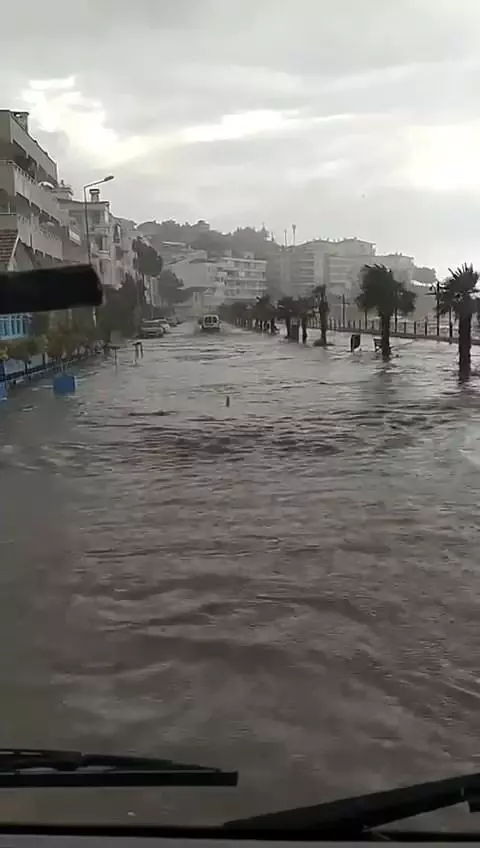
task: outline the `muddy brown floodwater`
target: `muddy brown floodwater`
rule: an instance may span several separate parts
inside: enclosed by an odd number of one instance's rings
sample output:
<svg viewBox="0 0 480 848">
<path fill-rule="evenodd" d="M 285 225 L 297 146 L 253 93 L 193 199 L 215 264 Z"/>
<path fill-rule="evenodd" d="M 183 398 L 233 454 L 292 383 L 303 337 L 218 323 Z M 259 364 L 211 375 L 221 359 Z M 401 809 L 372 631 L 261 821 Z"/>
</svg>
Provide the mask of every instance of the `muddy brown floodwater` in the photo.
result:
<svg viewBox="0 0 480 848">
<path fill-rule="evenodd" d="M 120 351 L 118 368 L 103 359 L 82 371 L 76 396 L 55 399 L 47 383 L 19 392 L 0 408 L 0 616 L 1 746 L 22 745 L 153 754 L 240 770 L 239 789 L 113 792 L 9 793 L 0 798 L 0 816 L 11 819 L 206 822 L 472 770 L 480 747 L 480 380 L 463 389 L 455 381 L 455 350 L 446 344 L 397 342 L 395 359 L 388 366 L 373 358 L 370 337 L 359 354 L 350 355 L 347 336 L 338 334 L 328 352 L 233 329 L 213 338 L 184 325 L 159 342 L 145 342 L 145 358 L 136 366 L 131 349 Z"/>
</svg>

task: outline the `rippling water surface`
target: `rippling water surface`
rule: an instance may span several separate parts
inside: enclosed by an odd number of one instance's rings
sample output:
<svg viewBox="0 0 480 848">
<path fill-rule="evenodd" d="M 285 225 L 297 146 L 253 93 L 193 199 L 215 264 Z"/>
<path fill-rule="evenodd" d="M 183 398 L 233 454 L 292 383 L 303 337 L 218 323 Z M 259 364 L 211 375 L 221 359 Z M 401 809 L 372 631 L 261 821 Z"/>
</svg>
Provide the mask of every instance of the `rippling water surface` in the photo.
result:
<svg viewBox="0 0 480 848">
<path fill-rule="evenodd" d="M 234 330 L 206 338 L 184 325 L 162 341 L 145 343 L 145 358 L 135 366 L 131 350 L 120 351 L 118 368 L 104 360 L 83 371 L 75 397 L 54 398 L 47 383 L 18 393 L 0 409 L 0 621 L 1 743 L 151 753 L 240 770 L 239 789 L 165 792 L 82 794 L 82 799 L 30 793 L 1 799 L 0 811 L 11 818 L 75 818 L 131 820 L 185 820 L 210 821 L 381 788 L 472 769 L 472 755 L 480 753 L 480 385 L 475 378 L 467 389 L 455 382 L 455 351 L 446 344 L 397 342 L 398 357 L 385 367 L 367 350 L 351 357 L 346 336 L 338 335 L 328 352 Z"/>
</svg>

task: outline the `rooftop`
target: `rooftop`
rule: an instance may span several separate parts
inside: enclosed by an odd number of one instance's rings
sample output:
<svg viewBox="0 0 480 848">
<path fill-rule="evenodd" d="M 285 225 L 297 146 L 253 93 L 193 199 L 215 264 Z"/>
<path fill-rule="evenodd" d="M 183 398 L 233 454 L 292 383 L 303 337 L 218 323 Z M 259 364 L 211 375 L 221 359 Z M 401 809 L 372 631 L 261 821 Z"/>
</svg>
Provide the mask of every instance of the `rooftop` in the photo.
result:
<svg viewBox="0 0 480 848">
<path fill-rule="evenodd" d="M 30 134 L 28 127 L 28 120 L 29 112 L 21 112 L 4 109 L 0 109 L 0 114 L 9 114 L 11 118 L 21 129 L 35 144 L 42 153 L 42 154 L 46 156 L 53 166 L 56 167 L 56 163 L 50 156 L 47 151 L 43 149 L 36 139 Z"/>
</svg>

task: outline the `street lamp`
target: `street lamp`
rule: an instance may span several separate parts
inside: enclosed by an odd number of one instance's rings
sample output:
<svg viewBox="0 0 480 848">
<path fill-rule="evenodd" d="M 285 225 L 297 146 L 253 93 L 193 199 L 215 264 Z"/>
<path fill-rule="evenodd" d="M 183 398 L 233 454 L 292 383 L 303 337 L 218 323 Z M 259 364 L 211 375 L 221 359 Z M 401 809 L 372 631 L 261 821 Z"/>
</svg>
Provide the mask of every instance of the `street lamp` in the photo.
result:
<svg viewBox="0 0 480 848">
<path fill-rule="evenodd" d="M 89 231 L 88 216 L 87 193 L 87 189 L 93 187 L 98 186 L 114 179 L 114 175 L 108 175 L 102 179 L 97 181 L 92 182 L 83 186 L 84 208 L 85 227 L 85 231 L 87 243 L 87 249 L 88 263 L 91 264 L 91 248 Z"/>
</svg>

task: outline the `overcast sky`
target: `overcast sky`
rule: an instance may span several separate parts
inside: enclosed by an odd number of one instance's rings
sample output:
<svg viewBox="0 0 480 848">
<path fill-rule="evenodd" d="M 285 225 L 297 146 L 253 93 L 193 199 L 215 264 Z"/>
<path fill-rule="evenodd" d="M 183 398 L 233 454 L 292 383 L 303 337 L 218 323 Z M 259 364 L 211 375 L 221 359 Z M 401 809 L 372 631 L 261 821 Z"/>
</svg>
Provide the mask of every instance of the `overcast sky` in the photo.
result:
<svg viewBox="0 0 480 848">
<path fill-rule="evenodd" d="M 297 223 L 297 242 L 314 237 L 358 236 L 375 242 L 380 252 L 401 251 L 415 256 L 418 264 L 432 264 L 441 272 L 465 260 L 480 263 L 480 0 L 177 0 L 43 0 L 41 6 L 28 0 L 2 8 L 2 45 L 1 106 L 31 111 L 31 131 L 58 162 L 60 175 L 79 189 L 83 183 L 112 172 L 116 179 L 106 187 L 115 214 L 139 220 L 172 218 L 193 221 L 203 217 L 220 229 L 263 222 L 282 241 L 284 228 Z"/>
</svg>

